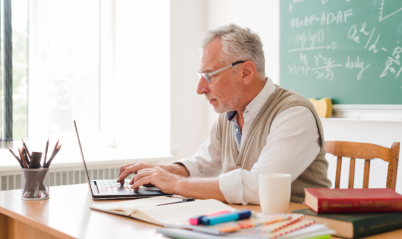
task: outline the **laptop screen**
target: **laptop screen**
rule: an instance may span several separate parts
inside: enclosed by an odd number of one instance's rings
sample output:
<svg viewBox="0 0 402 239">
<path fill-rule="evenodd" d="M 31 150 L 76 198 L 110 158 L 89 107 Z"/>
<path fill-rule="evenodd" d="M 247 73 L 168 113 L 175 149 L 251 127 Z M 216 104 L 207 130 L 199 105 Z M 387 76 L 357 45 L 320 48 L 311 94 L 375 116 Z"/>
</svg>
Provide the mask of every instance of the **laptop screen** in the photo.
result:
<svg viewBox="0 0 402 239">
<path fill-rule="evenodd" d="M 75 120 L 73 121 L 74 123 L 75 129 L 79 145 L 81 153 L 82 159 L 84 166 L 85 170 L 88 180 L 88 182 L 91 189 L 91 185 L 89 176 L 86 165 L 84 158 L 83 152 L 79 136 L 78 131 Z"/>
</svg>

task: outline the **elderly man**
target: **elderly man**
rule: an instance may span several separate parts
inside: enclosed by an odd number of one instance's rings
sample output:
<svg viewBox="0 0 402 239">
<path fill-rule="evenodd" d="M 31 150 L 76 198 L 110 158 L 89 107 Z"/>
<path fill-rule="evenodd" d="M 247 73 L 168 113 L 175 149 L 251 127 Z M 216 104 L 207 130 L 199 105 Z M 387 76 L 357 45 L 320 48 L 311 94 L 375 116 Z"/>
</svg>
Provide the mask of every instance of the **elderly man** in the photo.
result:
<svg viewBox="0 0 402 239">
<path fill-rule="evenodd" d="M 182 195 L 188 197 L 203 199 L 213 198 L 225 202 L 237 204 L 259 204 L 258 175 L 265 173 L 286 173 L 291 175 L 291 201 L 301 203 L 304 199 L 304 188 L 317 188 L 330 187 L 331 183 L 327 177 L 328 163 L 325 158 L 323 130 L 319 117 L 310 102 L 299 94 L 273 84 L 271 80 L 265 76 L 265 63 L 264 54 L 259 36 L 248 29 L 232 24 L 206 32 L 201 39 L 200 43 L 202 55 L 198 74 L 200 78 L 197 90 L 197 94 L 204 94 L 209 102 L 220 115 L 210 131 L 210 135 L 193 156 L 170 165 L 157 165 L 139 162 L 123 165 L 120 170 L 120 175 L 117 181 L 122 182 L 130 173 L 137 173 L 130 183 L 137 191 L 139 186 L 153 184 L 165 193 Z"/>
</svg>

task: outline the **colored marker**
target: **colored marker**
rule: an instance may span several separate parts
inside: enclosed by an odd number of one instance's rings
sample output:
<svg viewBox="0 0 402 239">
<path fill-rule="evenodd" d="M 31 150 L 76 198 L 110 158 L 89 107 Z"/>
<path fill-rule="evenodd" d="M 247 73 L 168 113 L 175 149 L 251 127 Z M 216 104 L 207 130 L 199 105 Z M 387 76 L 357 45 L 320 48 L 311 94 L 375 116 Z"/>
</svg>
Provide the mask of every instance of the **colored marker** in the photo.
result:
<svg viewBox="0 0 402 239">
<path fill-rule="evenodd" d="M 238 210 L 240 211 L 213 216 L 208 216 L 204 217 L 201 219 L 201 223 L 204 225 L 214 225 L 220 223 L 237 220 L 247 219 L 251 217 L 251 213 L 252 214 L 250 210 Z"/>
<path fill-rule="evenodd" d="M 203 218 L 207 216 L 212 216 L 219 215 L 223 214 L 230 213 L 230 211 L 221 211 L 219 212 L 213 213 L 201 216 L 195 217 L 189 219 L 189 223 L 192 225 L 197 225 L 201 224 L 202 217 Z"/>
</svg>

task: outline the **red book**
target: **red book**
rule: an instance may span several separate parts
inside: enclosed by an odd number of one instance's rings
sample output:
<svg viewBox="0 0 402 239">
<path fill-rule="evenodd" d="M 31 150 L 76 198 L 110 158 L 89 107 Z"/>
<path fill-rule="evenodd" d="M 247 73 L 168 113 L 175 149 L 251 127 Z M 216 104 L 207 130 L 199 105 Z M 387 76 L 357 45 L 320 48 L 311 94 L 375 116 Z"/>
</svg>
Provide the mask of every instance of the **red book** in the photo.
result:
<svg viewBox="0 0 402 239">
<path fill-rule="evenodd" d="M 364 189 L 340 189 L 318 188 L 305 188 L 305 200 L 304 204 L 317 213 L 334 213 L 349 212 L 347 213 L 356 212 L 402 212 L 402 196 L 389 188 L 371 189 L 366 188 Z"/>
</svg>

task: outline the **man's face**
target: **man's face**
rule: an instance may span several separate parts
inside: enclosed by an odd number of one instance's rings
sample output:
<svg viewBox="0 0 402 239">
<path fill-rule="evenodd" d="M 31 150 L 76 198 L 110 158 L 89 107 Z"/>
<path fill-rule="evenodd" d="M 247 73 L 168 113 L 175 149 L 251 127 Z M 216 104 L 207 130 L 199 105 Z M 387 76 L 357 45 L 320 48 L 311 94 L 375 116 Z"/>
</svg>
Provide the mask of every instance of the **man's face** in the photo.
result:
<svg viewBox="0 0 402 239">
<path fill-rule="evenodd" d="M 217 113 L 221 113 L 236 110 L 243 95 L 242 89 L 243 85 L 241 79 L 241 73 L 238 69 L 234 72 L 234 68 L 229 68 L 211 77 L 211 82 L 209 82 L 203 78 L 200 79 L 197 90 L 197 94 L 204 94 L 209 102 Z M 220 55 L 222 46 L 220 39 L 213 39 L 207 46 L 202 53 L 200 66 L 199 68 L 199 72 L 204 73 L 212 72 L 226 66 L 227 64 L 221 61 Z M 234 62 L 240 59 L 233 59 Z"/>
</svg>

